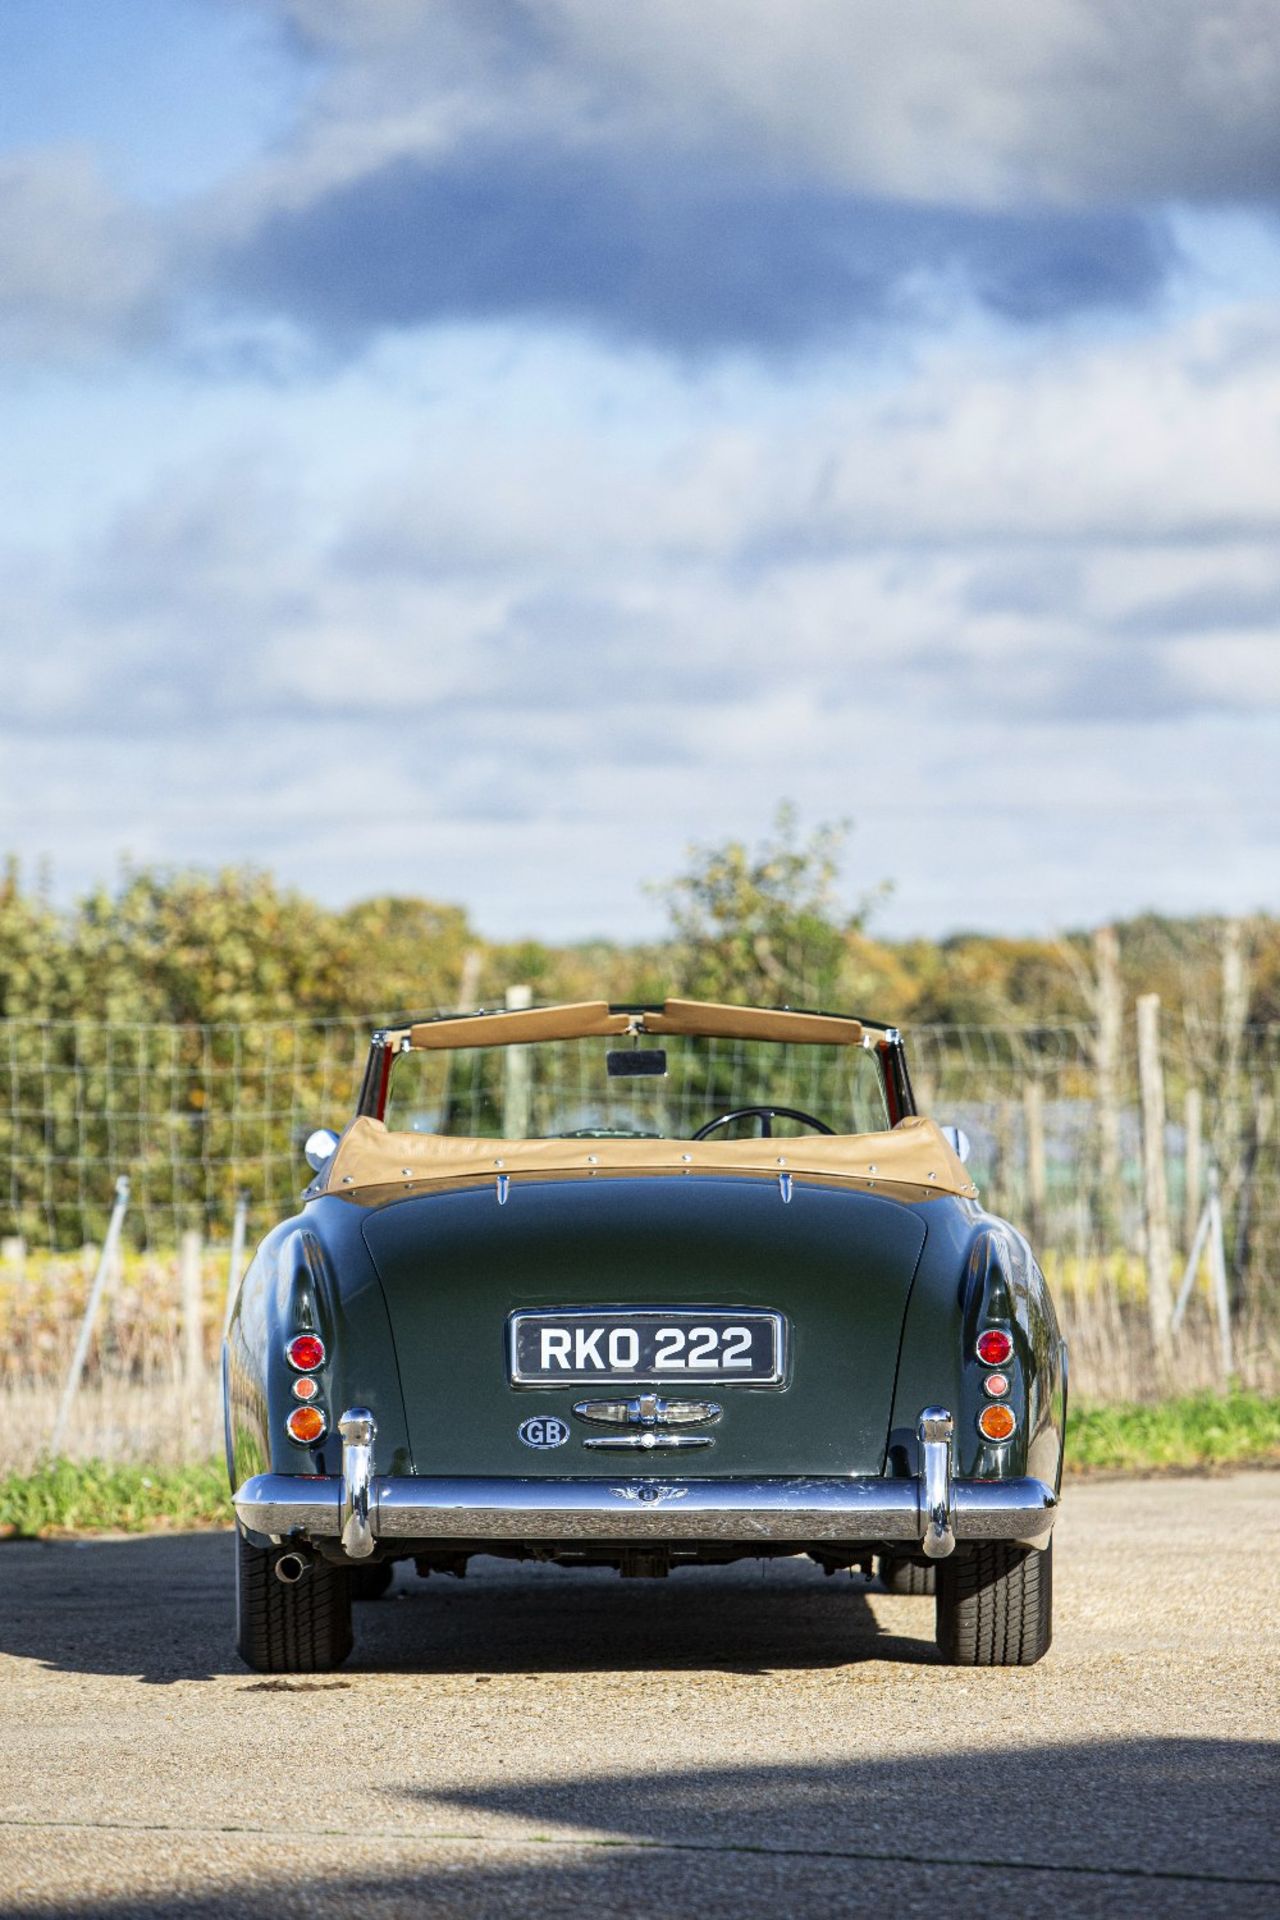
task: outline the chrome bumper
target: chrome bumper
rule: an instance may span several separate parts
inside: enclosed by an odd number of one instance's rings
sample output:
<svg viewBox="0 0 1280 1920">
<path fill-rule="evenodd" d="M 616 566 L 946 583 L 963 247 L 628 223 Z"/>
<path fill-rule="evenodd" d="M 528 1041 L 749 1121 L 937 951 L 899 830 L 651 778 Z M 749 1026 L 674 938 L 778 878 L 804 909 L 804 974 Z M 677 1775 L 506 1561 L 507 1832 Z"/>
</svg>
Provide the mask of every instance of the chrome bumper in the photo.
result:
<svg viewBox="0 0 1280 1920">
<path fill-rule="evenodd" d="M 950 1479 L 951 1416 L 931 1408 L 920 1419 L 924 1468 L 919 1479 L 845 1478 L 698 1479 L 658 1474 L 589 1479 L 374 1477 L 367 1484 L 367 1509 L 353 1528 L 350 1482 L 339 1476 L 258 1475 L 246 1481 L 234 1496 L 235 1512 L 245 1529 L 276 1541 L 297 1535 L 340 1538 L 351 1557 L 364 1557 L 378 1541 L 406 1540 L 629 1543 L 634 1541 L 752 1543 L 903 1542 L 936 1559 L 951 1553 L 957 1540 L 1001 1539 L 1045 1547 L 1059 1506 L 1053 1490 L 1036 1478 L 970 1481 Z M 366 1497 L 360 1486 L 354 1505 L 358 1515 Z"/>
</svg>

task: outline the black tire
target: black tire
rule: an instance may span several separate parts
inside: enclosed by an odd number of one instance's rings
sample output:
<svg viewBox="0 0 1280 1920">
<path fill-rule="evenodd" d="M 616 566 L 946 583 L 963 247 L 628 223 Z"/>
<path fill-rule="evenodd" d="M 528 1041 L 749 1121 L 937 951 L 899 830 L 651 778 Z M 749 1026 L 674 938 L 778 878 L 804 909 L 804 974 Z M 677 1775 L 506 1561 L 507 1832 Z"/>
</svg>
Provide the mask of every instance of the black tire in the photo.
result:
<svg viewBox="0 0 1280 1920">
<path fill-rule="evenodd" d="M 932 1596 L 936 1591 L 936 1569 L 935 1565 L 922 1566 L 908 1559 L 881 1555 L 877 1562 L 877 1573 L 886 1591 L 895 1595 Z"/>
<path fill-rule="evenodd" d="M 236 1612 L 238 1653 L 251 1670 L 266 1673 L 318 1672 L 336 1669 L 352 1650 L 351 1595 L 348 1571 L 316 1560 L 296 1584 L 285 1585 L 275 1576 L 275 1563 L 286 1549 L 256 1548 L 237 1528 Z"/>
<path fill-rule="evenodd" d="M 394 1576 L 394 1563 L 388 1561 L 351 1568 L 348 1576 L 352 1600 L 358 1602 L 378 1600 L 388 1591 Z"/>
<path fill-rule="evenodd" d="M 937 1643 L 944 1662 L 959 1666 L 1031 1666 L 1049 1650 L 1052 1638 L 1052 1544 L 1043 1552 L 1002 1542 L 980 1543 L 962 1557 L 959 1553 L 939 1563 L 936 1606 Z"/>
</svg>

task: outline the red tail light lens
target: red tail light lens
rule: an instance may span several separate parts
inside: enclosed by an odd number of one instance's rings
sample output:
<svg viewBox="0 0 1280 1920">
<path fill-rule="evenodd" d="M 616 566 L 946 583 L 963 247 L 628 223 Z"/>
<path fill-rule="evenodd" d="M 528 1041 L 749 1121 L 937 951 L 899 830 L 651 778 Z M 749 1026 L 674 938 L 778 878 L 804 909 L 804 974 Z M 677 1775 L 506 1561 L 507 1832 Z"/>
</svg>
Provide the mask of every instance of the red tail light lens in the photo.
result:
<svg viewBox="0 0 1280 1920">
<path fill-rule="evenodd" d="M 312 1377 L 304 1376 L 295 1380 L 292 1384 L 292 1393 L 294 1398 L 300 1401 L 309 1401 L 315 1399 L 319 1391 L 318 1382 Z M 988 1392 L 991 1386 L 988 1381 Z"/>
<path fill-rule="evenodd" d="M 312 1444 L 320 1439 L 325 1432 L 326 1424 L 324 1415 L 320 1408 L 314 1405 L 304 1405 L 291 1410 L 286 1423 L 287 1431 L 292 1439 L 302 1444 Z"/>
<path fill-rule="evenodd" d="M 312 1372 L 322 1365 L 326 1357 L 324 1343 L 318 1336 L 310 1334 L 299 1334 L 289 1341 L 286 1352 L 290 1365 L 300 1372 Z"/>
<path fill-rule="evenodd" d="M 983 1387 L 986 1394 L 994 1399 L 1002 1398 L 1008 1395 L 1010 1388 L 1009 1378 L 1004 1373 L 996 1372 L 985 1377 Z M 299 1381 L 294 1388 L 296 1394 L 302 1386 L 314 1385 L 314 1382 Z"/>
<path fill-rule="evenodd" d="M 1004 1330 L 992 1328 L 982 1332 L 978 1338 L 976 1348 L 978 1356 L 985 1365 L 996 1367 L 1002 1366 L 1010 1359 L 1013 1349 L 1012 1337 Z"/>
<path fill-rule="evenodd" d="M 1011 1408 L 1005 1404 L 992 1404 L 984 1408 L 978 1418 L 978 1426 L 984 1437 L 991 1441 L 1000 1442 L 1008 1440 L 1016 1429 L 1016 1418 Z"/>
</svg>

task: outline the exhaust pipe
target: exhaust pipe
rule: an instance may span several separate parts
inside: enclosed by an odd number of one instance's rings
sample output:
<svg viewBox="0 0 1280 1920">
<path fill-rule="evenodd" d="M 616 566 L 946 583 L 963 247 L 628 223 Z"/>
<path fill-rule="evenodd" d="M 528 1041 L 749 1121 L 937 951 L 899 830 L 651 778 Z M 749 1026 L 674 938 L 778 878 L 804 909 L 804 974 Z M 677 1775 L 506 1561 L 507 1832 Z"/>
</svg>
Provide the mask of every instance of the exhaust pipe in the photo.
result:
<svg viewBox="0 0 1280 1920">
<path fill-rule="evenodd" d="M 309 1558 L 300 1552 L 288 1552 L 278 1557 L 274 1563 L 275 1576 L 283 1585 L 290 1586 L 298 1583 L 309 1571 L 311 1563 Z"/>
</svg>

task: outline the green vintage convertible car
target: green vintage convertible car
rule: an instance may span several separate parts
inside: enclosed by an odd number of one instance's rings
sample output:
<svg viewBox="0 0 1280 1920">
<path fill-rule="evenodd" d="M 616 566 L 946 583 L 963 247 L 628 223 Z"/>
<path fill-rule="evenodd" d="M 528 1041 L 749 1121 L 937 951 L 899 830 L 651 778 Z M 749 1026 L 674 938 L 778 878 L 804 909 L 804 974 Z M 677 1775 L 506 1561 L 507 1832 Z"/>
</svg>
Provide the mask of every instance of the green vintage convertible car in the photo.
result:
<svg viewBox="0 0 1280 1920">
<path fill-rule="evenodd" d="M 755 1556 L 806 1554 L 826 1570 L 874 1566 L 891 1591 L 934 1595 L 941 1658 L 962 1665 L 1027 1665 L 1051 1643 L 1051 1535 L 1058 1505 L 1066 1411 L 1066 1357 L 1051 1298 L 1025 1238 L 983 1208 L 964 1164 L 964 1137 L 916 1114 L 904 1046 L 897 1031 L 842 1015 L 669 1000 L 660 1005 L 575 1004 L 436 1018 L 375 1033 L 356 1114 L 340 1137 L 323 1130 L 306 1143 L 315 1176 L 298 1211 L 262 1241 L 240 1288 L 224 1352 L 227 1456 L 237 1523 L 238 1647 L 257 1671 L 331 1669 L 352 1647 L 352 1601 L 384 1591 L 396 1560 L 457 1575 L 477 1553 L 612 1568 L 632 1578 Z"/>
</svg>

